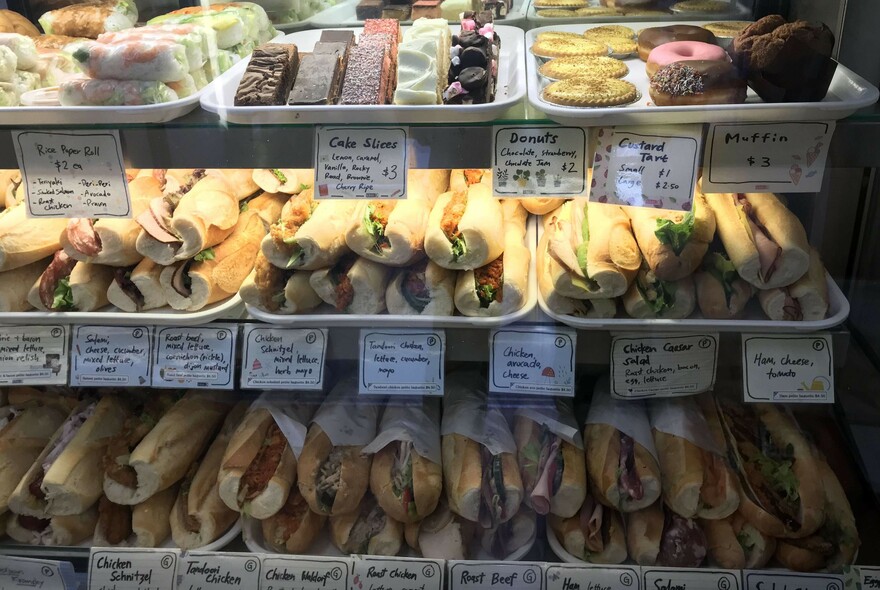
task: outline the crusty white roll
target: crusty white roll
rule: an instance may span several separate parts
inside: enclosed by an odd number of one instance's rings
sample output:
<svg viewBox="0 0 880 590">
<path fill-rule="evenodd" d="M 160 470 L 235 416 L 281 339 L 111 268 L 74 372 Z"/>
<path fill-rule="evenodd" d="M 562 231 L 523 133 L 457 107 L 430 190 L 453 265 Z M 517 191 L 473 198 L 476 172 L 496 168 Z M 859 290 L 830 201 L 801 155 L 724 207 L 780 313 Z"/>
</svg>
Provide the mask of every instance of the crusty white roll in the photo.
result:
<svg viewBox="0 0 880 590">
<path fill-rule="evenodd" d="M 367 491 L 372 457 L 361 454 L 362 446 L 334 446 L 329 437 L 317 423 L 311 423 L 297 467 L 299 490 L 308 503 L 311 510 L 319 514 L 330 515 L 346 514 L 356 510 Z"/>
<path fill-rule="evenodd" d="M 70 546 L 77 545 L 87 540 L 93 535 L 97 521 L 97 506 L 93 505 L 80 514 L 61 516 L 53 516 L 43 519 L 9 513 L 5 531 L 8 536 L 19 543 L 30 545 L 61 546 Z"/>
<path fill-rule="evenodd" d="M 719 252 L 709 252 L 704 259 L 701 270 L 694 274 L 697 300 L 701 312 L 705 318 L 714 319 L 736 319 L 742 316 L 754 290 L 750 284 L 740 278 L 733 263 L 723 254 Z"/>
<path fill-rule="evenodd" d="M 144 259 L 130 270 L 126 269 L 115 269 L 114 278 L 107 289 L 107 298 L 109 303 L 126 312 L 132 312 L 146 311 L 163 307 L 167 304 L 167 299 L 160 281 L 161 273 L 164 268 L 148 258 Z"/>
<path fill-rule="evenodd" d="M 638 318 L 683 319 L 691 315 L 696 307 L 696 297 L 693 277 L 689 276 L 677 281 L 661 281 L 651 270 L 641 270 L 622 298 L 623 305 L 629 317 Z"/>
<path fill-rule="evenodd" d="M 336 547 L 345 554 L 358 553 L 372 555 L 394 556 L 398 554 L 403 543 L 403 525 L 386 514 L 372 496 L 367 496 L 356 510 L 344 514 L 330 516 L 329 521 L 331 540 Z"/>
<path fill-rule="evenodd" d="M 626 532 L 628 552 L 631 558 L 640 566 L 686 567 L 695 568 L 700 566 L 706 558 L 708 542 L 703 531 L 695 520 L 686 518 L 667 510 L 661 501 L 650 506 L 626 515 Z"/>
<path fill-rule="evenodd" d="M 477 184 L 483 184 L 491 189 L 493 184 L 492 177 L 492 171 L 484 169 L 454 169 L 450 171 L 448 190 L 454 192 L 466 190 L 469 186 Z"/>
<path fill-rule="evenodd" d="M 280 314 L 293 314 L 311 310 L 320 305 L 322 301 L 310 284 L 311 271 L 299 270 L 284 270 L 270 263 L 261 252 L 257 257 L 254 269 L 244 281 L 239 291 L 240 296 L 245 303 L 263 311 Z"/>
<path fill-rule="evenodd" d="M 326 515 L 314 513 L 297 488 L 293 487 L 284 505 L 280 511 L 266 519 L 260 521 L 264 540 L 268 546 L 278 552 L 294 554 L 302 554 L 309 550 L 322 530 L 327 519 Z"/>
<path fill-rule="evenodd" d="M 63 218 L 27 218 L 27 204 L 21 203 L 0 211 L 0 272 L 17 268 L 37 261 L 50 256 L 60 248 L 60 242 L 59 237 L 67 225 L 67 220 Z"/>
<path fill-rule="evenodd" d="M 252 172 L 252 178 L 255 184 L 264 191 L 271 193 L 298 194 L 310 188 L 314 185 L 314 169 L 276 169 L 254 169 Z"/>
<path fill-rule="evenodd" d="M 559 542 L 568 553 L 586 562 L 598 564 L 618 564 L 624 562 L 628 556 L 623 521 L 619 512 L 595 501 L 592 497 L 588 497 L 578 513 L 567 518 L 551 514 L 548 518 L 548 523 Z"/>
<path fill-rule="evenodd" d="M 54 260 L 32 286 L 28 294 L 28 302 L 35 308 L 42 311 L 78 311 L 82 312 L 95 311 L 108 305 L 107 291 L 114 278 L 114 267 L 81 262 L 77 262 L 68 273 L 61 272 L 51 273 L 53 268 Z M 49 298 L 44 300 L 44 294 L 48 294 Z"/>
<path fill-rule="evenodd" d="M 446 316 L 454 314 L 454 292 L 456 281 L 456 272 L 442 267 L 429 259 L 424 259 L 407 268 L 397 270 L 387 286 L 385 298 L 388 312 L 393 315 L 410 315 Z"/>
<path fill-rule="evenodd" d="M 598 318 L 613 318 L 617 312 L 617 299 L 576 299 L 559 294 L 554 288 L 551 273 L 551 262 L 548 249 L 550 234 L 544 231 L 538 244 L 536 262 L 536 268 L 539 293 L 548 309 L 552 312 L 562 315 L 572 315 L 577 317 Z"/>
<path fill-rule="evenodd" d="M 534 215 L 545 215 L 557 209 L 568 199 L 564 198 L 544 197 L 524 197 L 519 200 L 523 207 L 530 213 Z"/>
<path fill-rule="evenodd" d="M 134 537 L 132 545 L 136 547 L 161 547 L 171 534 L 170 516 L 178 493 L 178 485 L 173 486 L 155 494 L 143 502 L 132 507 L 132 513 L 131 524 Z"/>
<path fill-rule="evenodd" d="M 495 259 L 503 252 L 504 244 L 503 213 L 499 201 L 493 197 L 491 187 L 483 184 L 474 184 L 465 191 L 450 192 L 440 195 L 431 211 L 425 237 L 425 251 L 432 260 L 443 267 L 458 270 L 474 269 L 484 265 Z"/>
<path fill-rule="evenodd" d="M 20 312 L 34 308 L 27 299 L 32 287 L 39 279 L 51 260 L 47 258 L 10 270 L 0 273 L 0 312 Z"/>
<path fill-rule="evenodd" d="M 701 520 L 700 524 L 706 535 L 708 542 L 708 551 L 710 563 L 715 566 L 730 569 L 759 569 L 765 567 L 776 550 L 777 542 L 775 538 L 762 533 L 745 519 L 738 511 L 725 519 Z"/>
<path fill-rule="evenodd" d="M 385 310 L 385 294 L 391 269 L 389 267 L 352 254 L 343 258 L 331 267 L 312 272 L 309 281 L 316 294 L 326 303 L 332 306 L 339 312 L 358 314 L 378 314 Z"/>
<path fill-rule="evenodd" d="M 829 306 L 829 300 L 825 268 L 821 261 L 819 254 L 815 249 L 810 248 L 810 265 L 808 270 L 803 276 L 788 287 L 763 290 L 758 292 L 758 300 L 763 310 L 769 319 L 776 321 L 819 321 L 826 317 Z"/>
</svg>

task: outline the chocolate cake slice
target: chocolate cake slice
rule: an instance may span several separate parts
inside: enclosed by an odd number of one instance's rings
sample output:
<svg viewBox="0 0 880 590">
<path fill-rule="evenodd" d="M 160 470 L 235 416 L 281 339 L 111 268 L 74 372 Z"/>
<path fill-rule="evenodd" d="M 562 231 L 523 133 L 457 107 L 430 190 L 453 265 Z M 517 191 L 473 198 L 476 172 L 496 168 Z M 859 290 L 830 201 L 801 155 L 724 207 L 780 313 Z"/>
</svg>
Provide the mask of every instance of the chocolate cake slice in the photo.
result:
<svg viewBox="0 0 880 590">
<path fill-rule="evenodd" d="M 286 104 L 288 96 L 296 78 L 299 66 L 299 56 L 296 44 L 266 44 L 255 49 L 236 91 L 234 102 L 235 106 L 269 106 Z"/>
</svg>

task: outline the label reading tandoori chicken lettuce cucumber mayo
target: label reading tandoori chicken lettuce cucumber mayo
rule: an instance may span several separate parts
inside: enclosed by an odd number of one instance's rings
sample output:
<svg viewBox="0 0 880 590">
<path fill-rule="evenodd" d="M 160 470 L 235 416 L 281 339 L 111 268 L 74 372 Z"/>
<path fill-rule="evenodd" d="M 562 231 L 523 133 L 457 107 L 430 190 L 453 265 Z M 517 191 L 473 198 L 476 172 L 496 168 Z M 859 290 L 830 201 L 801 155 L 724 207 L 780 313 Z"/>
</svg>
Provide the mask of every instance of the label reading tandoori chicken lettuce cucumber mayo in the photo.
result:
<svg viewBox="0 0 880 590">
<path fill-rule="evenodd" d="M 378 330 L 362 329 L 360 333 L 360 352 L 358 392 L 362 394 L 443 395 L 444 388 L 445 330 L 418 330 L 394 329 Z"/>
<path fill-rule="evenodd" d="M 68 374 L 68 326 L 58 325 L 44 326 L 7 326 L 0 330 L 0 385 L 59 385 L 67 384 Z"/>
<path fill-rule="evenodd" d="M 243 329 L 244 348 L 242 356 L 241 387 L 245 389 L 288 389 L 292 387 L 303 390 L 319 390 L 323 389 L 325 358 L 328 339 L 328 330 L 314 328 L 304 329 L 270 328 L 255 324 L 246 324 Z"/>
<path fill-rule="evenodd" d="M 178 589 L 224 590 L 255 589 L 259 587 L 262 572 L 259 555 L 240 553 L 203 551 L 188 551 L 181 561 L 179 572 L 180 581 Z"/>
<path fill-rule="evenodd" d="M 574 368 L 576 344 L 576 333 L 573 329 L 556 327 L 551 329 L 531 327 L 527 329 L 506 328 L 493 330 L 489 334 L 490 352 L 490 379 L 489 388 L 491 392 L 574 397 Z"/>
<path fill-rule="evenodd" d="M 803 403 L 834 403 L 833 353 L 831 336 L 826 333 L 813 333 L 804 336 L 763 334 L 755 335 L 742 334 L 742 356 L 744 401 L 749 402 Z"/>
<path fill-rule="evenodd" d="M 88 590 L 177 590 L 177 564 L 180 557 L 180 549 L 151 549 L 91 548 L 89 563 Z"/>
<path fill-rule="evenodd" d="M 144 326 L 118 327 L 108 326 L 74 326 L 73 331 L 73 339 L 71 347 L 71 364 L 70 385 L 99 387 L 104 386 L 147 386 L 150 382 L 151 360 L 152 327 Z"/>
<path fill-rule="evenodd" d="M 548 564 L 545 571 L 546 581 L 545 590 L 641 590 L 641 578 L 639 568 L 635 566 L 603 566 L 587 564 Z"/>
</svg>

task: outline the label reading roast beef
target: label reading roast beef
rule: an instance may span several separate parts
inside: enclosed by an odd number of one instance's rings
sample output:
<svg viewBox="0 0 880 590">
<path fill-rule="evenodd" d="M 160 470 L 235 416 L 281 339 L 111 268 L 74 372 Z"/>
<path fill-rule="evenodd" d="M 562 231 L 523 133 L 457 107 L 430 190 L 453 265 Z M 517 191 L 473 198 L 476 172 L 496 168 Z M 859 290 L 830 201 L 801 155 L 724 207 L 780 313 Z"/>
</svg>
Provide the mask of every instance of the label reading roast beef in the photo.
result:
<svg viewBox="0 0 880 590">
<path fill-rule="evenodd" d="M 496 196 L 503 197 L 539 196 L 543 195 L 576 197 L 586 194 L 587 130 L 580 127 L 503 127 L 497 126 L 493 128 L 494 141 L 493 164 L 493 190 Z"/>
<path fill-rule="evenodd" d="M 34 588 L 42 590 L 76 590 L 79 586 L 73 566 L 70 562 L 66 562 L 8 556 L 0 556 L 0 589 L 25 588 Z"/>
<path fill-rule="evenodd" d="M 574 368 L 576 344 L 576 333 L 574 329 L 557 327 L 550 329 L 531 327 L 527 329 L 506 328 L 493 330 L 489 334 L 490 350 L 490 377 L 489 388 L 490 392 L 574 397 Z"/>
<path fill-rule="evenodd" d="M 364 556 L 356 556 L 354 562 L 354 587 L 358 590 L 362 589 L 367 590 L 444 590 L 444 561 L 432 559 Z"/>
<path fill-rule="evenodd" d="M 142 326 L 123 327 L 101 326 L 75 326 L 73 330 L 73 339 L 71 347 L 71 365 L 70 386 L 123 386 L 148 387 L 150 383 L 152 327 Z"/>
<path fill-rule="evenodd" d="M 259 585 L 261 577 L 261 566 L 259 556 L 245 553 L 198 551 L 188 551 L 181 561 L 179 576 L 180 580 L 178 587 L 182 590 L 227 590 L 256 589 Z"/>
<path fill-rule="evenodd" d="M 546 585 L 546 590 L 642 590 L 639 567 L 622 565 L 618 566 L 602 566 L 586 564 L 549 564 L 545 569 Z"/>
<path fill-rule="evenodd" d="M 741 578 L 739 570 L 732 570 L 705 568 L 680 568 L 642 567 L 642 589 L 647 590 L 741 590 Z"/>
<path fill-rule="evenodd" d="M 45 326 L 7 326 L 0 330 L 0 385 L 65 385 L 68 379 L 68 326 L 55 325 Z"/>
<path fill-rule="evenodd" d="M 180 549 L 132 549 L 110 548 L 91 548 L 89 561 L 88 590 L 177 590 L 177 563 L 180 556 Z"/>
<path fill-rule="evenodd" d="M 421 331 L 388 329 L 380 331 L 364 329 L 360 331 L 359 394 L 438 395 L 443 395 L 445 347 L 445 330 L 427 330 Z"/>
<path fill-rule="evenodd" d="M 449 561 L 448 568 L 449 590 L 544 590 L 544 565 L 536 563 L 505 561 Z"/>
<path fill-rule="evenodd" d="M 715 383 L 717 359 L 718 333 L 655 337 L 632 333 L 621 333 L 613 336 L 611 351 L 611 392 L 613 397 L 625 399 L 690 395 L 710 390 Z"/>
<path fill-rule="evenodd" d="M 215 323 L 209 326 L 193 327 L 160 327 L 156 329 L 154 349 L 154 363 L 152 379 L 152 387 L 232 389 L 234 385 L 233 379 L 238 328 L 236 324 Z"/>
<path fill-rule="evenodd" d="M 315 187 L 314 198 L 319 199 L 405 199 L 407 194 L 408 146 L 407 138 L 408 132 L 407 127 L 359 127 L 351 126 L 341 127 L 317 126 L 315 138 Z"/>
<path fill-rule="evenodd" d="M 813 573 L 806 573 L 802 574 L 790 572 L 769 572 L 765 570 L 746 570 L 742 572 L 745 590 L 844 590 L 844 576 L 831 574 Z M 862 585 L 862 590 L 868 590 L 869 586 Z"/>
<path fill-rule="evenodd" d="M 327 330 L 314 328 L 304 329 L 272 328 L 254 324 L 249 324 L 244 327 L 244 349 L 242 357 L 241 387 L 245 389 L 280 389 L 321 390 L 323 386 L 325 360 L 328 337 Z"/>
<path fill-rule="evenodd" d="M 262 572 L 259 585 L 259 590 L 352 590 L 352 559 L 344 557 L 327 558 L 321 557 L 267 555 L 262 558 Z"/>
<path fill-rule="evenodd" d="M 807 335 L 742 335 L 742 358 L 744 402 L 805 403 L 834 403 L 834 388 L 832 338 L 828 333 L 812 333 Z"/>
</svg>

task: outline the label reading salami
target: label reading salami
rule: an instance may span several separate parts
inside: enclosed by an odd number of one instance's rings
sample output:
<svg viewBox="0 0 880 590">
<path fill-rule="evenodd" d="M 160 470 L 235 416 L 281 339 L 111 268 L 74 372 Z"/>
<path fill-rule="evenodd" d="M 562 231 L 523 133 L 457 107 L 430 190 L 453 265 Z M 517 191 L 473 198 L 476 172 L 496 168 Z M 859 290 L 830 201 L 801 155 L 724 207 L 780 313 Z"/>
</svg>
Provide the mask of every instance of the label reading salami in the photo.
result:
<svg viewBox="0 0 880 590">
<path fill-rule="evenodd" d="M 216 323 L 209 326 L 197 327 L 161 327 L 156 329 L 154 363 L 152 382 L 152 387 L 178 388 L 191 387 L 197 388 L 232 389 L 235 358 L 235 344 L 238 331 L 238 325 Z"/>
<path fill-rule="evenodd" d="M 744 401 L 749 402 L 805 403 L 834 403 L 834 385 L 832 340 L 830 334 L 814 334 L 805 335 L 742 335 L 742 354 Z"/>
<path fill-rule="evenodd" d="M 614 397 L 627 398 L 670 397 L 695 394 L 710 390 L 715 382 L 717 359 L 718 333 L 658 337 L 636 334 L 621 334 L 613 336 L 611 352 L 611 392 Z"/>
<path fill-rule="evenodd" d="M 491 561 L 450 561 L 448 564 L 449 590 L 544 590 L 544 573 L 542 564 L 523 562 Z"/>
<path fill-rule="evenodd" d="M 490 331 L 490 392 L 574 397 L 574 365 L 576 345 L 576 331 L 568 328 L 557 328 L 547 329 L 532 327 L 528 329 L 504 328 Z"/>
<path fill-rule="evenodd" d="M 408 148 L 407 141 L 408 129 L 404 127 L 383 128 L 379 127 L 341 127 L 317 126 L 315 145 L 315 199 L 405 199 L 407 194 Z"/>
<path fill-rule="evenodd" d="M 33 588 L 43 590 L 76 590 L 79 586 L 73 566 L 70 562 L 65 562 L 8 556 L 0 556 L 0 589 L 27 588 Z"/>
<path fill-rule="evenodd" d="M 549 564 L 546 568 L 546 590 L 641 590 L 641 576 L 638 568 L 634 566 L 597 566 L 586 564 Z"/>
<path fill-rule="evenodd" d="M 443 395 L 445 345 L 445 332 L 441 330 L 422 331 L 389 329 L 378 331 L 364 329 L 360 333 L 360 369 L 359 394 Z"/>
<path fill-rule="evenodd" d="M 88 583 L 88 590 L 177 590 L 177 564 L 180 554 L 180 549 L 132 549 L 110 548 L 92 548 L 90 553 Z"/>
<path fill-rule="evenodd" d="M 741 590 L 741 582 L 740 570 L 733 570 L 702 568 L 680 568 L 642 567 L 642 587 L 646 590 Z"/>
<path fill-rule="evenodd" d="M 584 195 L 586 191 L 587 130 L 580 127 L 505 127 L 495 126 L 494 130 L 493 188 L 495 195 L 502 197 L 517 197 L 539 195 L 568 196 L 574 197 Z"/>
<path fill-rule="evenodd" d="M 70 385 L 79 386 L 149 386 L 150 382 L 152 328 L 145 326 L 123 327 L 101 326 L 75 326 L 73 330 L 72 355 Z"/>
<path fill-rule="evenodd" d="M 356 556 L 354 563 L 354 587 L 375 590 L 444 590 L 444 561 L 431 559 L 363 556 Z"/>
<path fill-rule="evenodd" d="M 334 558 L 295 556 L 285 556 L 265 555 L 262 561 L 262 574 L 258 590 L 351 590 L 352 576 L 352 559 L 343 557 Z"/>
<path fill-rule="evenodd" d="M 4 326 L 0 332 L 0 385 L 62 385 L 67 383 L 68 375 L 68 326 L 55 325 L 45 326 Z"/>
<path fill-rule="evenodd" d="M 244 326 L 244 346 L 241 387 L 248 389 L 288 389 L 293 387 L 303 390 L 321 390 L 323 386 L 325 359 L 328 337 L 327 329 L 301 329 L 271 328 L 253 324 Z"/>
<path fill-rule="evenodd" d="M 261 566 L 259 556 L 251 554 L 225 552 L 187 551 L 186 555 L 181 560 L 179 589 L 184 590 L 227 590 L 256 589 L 259 585 L 261 577 Z"/>
</svg>

